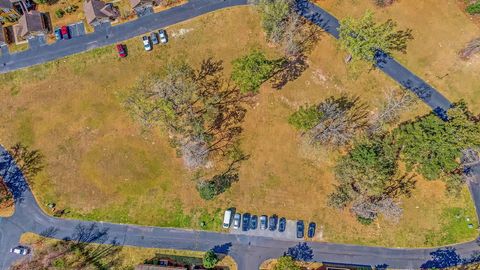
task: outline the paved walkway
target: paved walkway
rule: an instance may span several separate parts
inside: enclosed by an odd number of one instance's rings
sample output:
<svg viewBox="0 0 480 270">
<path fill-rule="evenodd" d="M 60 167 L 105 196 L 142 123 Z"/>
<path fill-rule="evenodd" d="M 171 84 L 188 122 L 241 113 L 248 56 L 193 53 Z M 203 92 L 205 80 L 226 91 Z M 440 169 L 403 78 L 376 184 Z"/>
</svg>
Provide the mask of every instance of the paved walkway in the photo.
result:
<svg viewBox="0 0 480 270">
<path fill-rule="evenodd" d="M 70 238 L 81 230 L 89 232 L 89 236 L 83 241 L 98 242 L 100 236 L 108 237 L 109 242 L 132 246 L 183 249 L 204 251 L 212 248 L 230 255 L 236 260 L 239 270 L 256 270 L 264 260 L 281 256 L 287 249 L 296 245 L 297 241 L 285 241 L 259 236 L 238 235 L 210 232 L 119 224 L 61 219 L 48 216 L 39 208 L 24 177 L 6 150 L 0 147 L 0 174 L 15 197 L 15 214 L 9 218 L 0 218 L 0 269 L 7 269 L 19 256 L 7 252 L 10 248 L 17 245 L 20 235 L 25 232 L 32 232 L 59 239 Z M 77 38 L 74 42 L 65 41 L 62 45 L 57 44 L 41 46 L 33 50 L 0 57 L 0 62 L 6 63 L 0 72 L 4 72 L 41 63 L 90 49 L 114 43 L 125 39 L 218 9 L 230 6 L 247 4 L 245 0 L 191 0 L 188 4 L 160 13 L 143 17 L 123 25 L 113 27 Z M 451 260 L 456 256 L 467 257 L 480 249 L 476 241 L 446 247 L 429 249 L 412 249 L 388 248 L 313 242 L 308 242 L 308 248 L 312 253 L 310 260 L 347 263 L 402 269 L 418 268 L 424 266 L 440 268 L 455 265 L 458 261 Z M 408 89 L 413 91 L 437 112 L 445 112 L 451 104 L 437 91 L 391 58 L 386 58 L 384 64 L 378 67 Z M 334 17 L 305 0 L 300 9 L 301 13 L 334 36 L 338 38 L 338 22 Z M 480 203 L 480 165 L 472 169 L 474 175 L 468 183 L 478 211 Z"/>
</svg>

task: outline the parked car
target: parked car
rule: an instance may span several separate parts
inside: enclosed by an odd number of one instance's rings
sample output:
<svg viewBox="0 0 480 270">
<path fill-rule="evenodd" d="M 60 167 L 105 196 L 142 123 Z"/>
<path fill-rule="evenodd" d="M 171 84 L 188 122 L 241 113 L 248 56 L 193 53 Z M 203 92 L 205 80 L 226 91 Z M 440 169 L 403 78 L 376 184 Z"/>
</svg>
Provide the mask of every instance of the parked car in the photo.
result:
<svg viewBox="0 0 480 270">
<path fill-rule="evenodd" d="M 316 224 L 314 222 L 310 222 L 309 225 L 308 232 L 308 236 L 309 238 L 313 238 L 315 236 Z"/>
<path fill-rule="evenodd" d="M 148 36 L 144 36 L 142 37 L 144 48 L 147 52 L 148 51 L 152 50 L 152 48 L 149 37 Z"/>
<path fill-rule="evenodd" d="M 234 229 L 238 229 L 240 227 L 241 215 L 240 213 L 236 213 L 234 216 L 233 223 L 233 227 Z"/>
<path fill-rule="evenodd" d="M 229 228 L 231 224 L 231 220 L 232 210 L 228 209 L 227 209 L 224 214 L 223 224 L 223 228 Z"/>
<path fill-rule="evenodd" d="M 281 218 L 280 218 L 278 227 L 278 231 L 280 232 L 284 232 L 286 229 L 286 219 L 287 218 L 283 217 Z"/>
<path fill-rule="evenodd" d="M 260 218 L 260 229 L 264 230 L 267 229 L 268 224 L 268 220 L 266 215 L 262 215 Z"/>
<path fill-rule="evenodd" d="M 297 230 L 296 231 L 297 238 L 304 238 L 304 224 L 303 220 L 298 220 L 296 226 Z"/>
<path fill-rule="evenodd" d="M 154 32 L 153 31 L 150 35 L 150 38 L 152 42 L 154 45 L 159 44 L 159 40 L 156 33 Z"/>
<path fill-rule="evenodd" d="M 123 44 L 117 44 L 116 47 L 116 49 L 120 58 L 123 58 L 127 56 L 127 54 L 125 48 Z"/>
<path fill-rule="evenodd" d="M 164 29 L 162 29 L 160 30 L 159 31 L 160 42 L 163 44 L 166 44 L 168 41 L 168 39 L 166 31 Z"/>
<path fill-rule="evenodd" d="M 269 219 L 269 230 L 271 231 L 275 231 L 277 229 L 278 217 L 276 215 L 272 215 Z"/>
<path fill-rule="evenodd" d="M 66 39 L 66 40 L 70 39 L 70 35 L 69 28 L 67 26 L 63 26 L 62 25 L 61 30 L 62 39 Z"/>
<path fill-rule="evenodd" d="M 249 213 L 245 213 L 244 215 L 243 213 L 242 220 L 242 230 L 244 231 L 248 231 L 250 227 L 250 221 L 251 215 Z"/>
<path fill-rule="evenodd" d="M 31 250 L 27 247 L 21 246 L 16 246 L 18 247 L 11 248 L 10 251 L 12 253 L 18 254 L 19 255 L 27 255 L 30 251 Z"/>
<path fill-rule="evenodd" d="M 257 215 L 253 215 L 250 220 L 250 229 L 253 230 L 257 229 L 258 223 L 258 219 Z"/>
<path fill-rule="evenodd" d="M 62 35 L 61 30 L 60 28 L 56 28 L 54 31 L 55 37 L 56 40 L 60 40 L 62 39 Z"/>
</svg>

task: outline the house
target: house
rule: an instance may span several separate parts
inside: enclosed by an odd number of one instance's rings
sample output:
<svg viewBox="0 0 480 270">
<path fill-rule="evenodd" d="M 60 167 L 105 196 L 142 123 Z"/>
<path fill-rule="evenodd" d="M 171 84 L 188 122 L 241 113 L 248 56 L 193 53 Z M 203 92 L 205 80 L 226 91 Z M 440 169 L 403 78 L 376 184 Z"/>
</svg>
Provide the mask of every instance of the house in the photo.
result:
<svg viewBox="0 0 480 270">
<path fill-rule="evenodd" d="M 0 21 L 2 25 L 8 25 L 14 23 L 19 20 L 20 17 L 24 14 L 27 9 L 26 8 L 25 3 L 19 0 L 0 0 Z"/>
<path fill-rule="evenodd" d="M 100 0 L 86 0 L 84 3 L 84 11 L 86 19 L 88 24 L 94 26 L 98 25 L 102 23 L 113 21 L 118 18 L 120 14 L 119 10 L 110 3 L 106 3 Z"/>
<path fill-rule="evenodd" d="M 188 270 L 188 268 L 182 267 L 172 266 L 168 266 L 156 265 L 140 264 L 142 265 L 137 265 L 135 268 L 135 270 Z"/>
<path fill-rule="evenodd" d="M 16 40 L 24 40 L 34 36 L 41 35 L 45 34 L 49 32 L 49 25 L 47 16 L 43 13 L 36 11 L 32 10 L 27 13 L 24 13 L 20 18 L 17 25 L 13 25 Z"/>
<path fill-rule="evenodd" d="M 130 0 L 130 2 L 132 9 L 140 8 L 157 6 L 161 4 L 162 2 L 162 0 Z"/>
</svg>

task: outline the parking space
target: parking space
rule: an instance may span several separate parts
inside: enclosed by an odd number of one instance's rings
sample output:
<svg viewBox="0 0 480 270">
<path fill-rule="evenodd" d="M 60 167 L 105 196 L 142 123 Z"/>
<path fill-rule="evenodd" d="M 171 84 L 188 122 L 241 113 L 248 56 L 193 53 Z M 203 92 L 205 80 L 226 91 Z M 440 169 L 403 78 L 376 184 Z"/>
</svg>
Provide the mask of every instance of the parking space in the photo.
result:
<svg viewBox="0 0 480 270">
<path fill-rule="evenodd" d="M 140 17 L 146 16 L 154 13 L 154 11 L 153 7 L 146 6 L 144 7 L 138 7 L 134 9 L 137 16 Z"/>
<path fill-rule="evenodd" d="M 287 223 L 286 228 L 284 232 L 279 232 L 278 229 L 274 231 L 270 231 L 267 227 L 267 229 L 260 229 L 258 226 L 256 230 L 251 230 L 243 231 L 242 228 L 236 229 L 232 227 L 230 227 L 230 233 L 235 234 L 239 234 L 253 236 L 258 236 L 269 237 L 281 240 L 298 240 L 296 237 L 296 220 L 287 220 Z"/>
<path fill-rule="evenodd" d="M 7 45 L 5 44 L 1 45 L 0 46 L 0 55 L 7 55 L 9 54 L 9 50 Z"/>
<path fill-rule="evenodd" d="M 68 25 L 69 31 L 72 39 L 73 38 L 80 36 L 85 35 L 86 31 L 85 32 L 85 27 L 83 22 L 79 22 L 72 24 Z"/>
<path fill-rule="evenodd" d="M 34 48 L 38 48 L 36 47 L 42 46 L 46 44 L 45 37 L 44 35 L 38 35 L 40 36 L 35 36 L 31 38 L 28 39 L 29 48 L 31 49 Z"/>
</svg>

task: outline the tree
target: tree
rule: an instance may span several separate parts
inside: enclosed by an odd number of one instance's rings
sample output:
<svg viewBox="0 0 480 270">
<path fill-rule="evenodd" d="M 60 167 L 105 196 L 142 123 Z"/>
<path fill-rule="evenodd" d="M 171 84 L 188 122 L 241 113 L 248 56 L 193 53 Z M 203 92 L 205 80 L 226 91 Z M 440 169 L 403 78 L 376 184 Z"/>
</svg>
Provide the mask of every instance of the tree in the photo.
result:
<svg viewBox="0 0 480 270">
<path fill-rule="evenodd" d="M 169 63 L 164 70 L 140 81 L 125 99 L 125 105 L 132 115 L 142 123 L 145 128 L 160 126 L 166 129 L 169 133 L 172 143 L 181 153 L 187 167 L 193 169 L 203 166 L 214 154 L 224 155 L 235 143 L 242 130 L 240 123 L 244 120 L 246 110 L 243 106 L 246 100 L 237 87 L 231 85 L 229 81 L 222 79 L 223 61 L 215 61 L 209 58 L 203 61 L 199 69 L 195 69 L 184 62 Z"/>
<path fill-rule="evenodd" d="M 335 175 L 339 183 L 336 187 L 336 191 L 329 195 L 329 205 L 338 208 L 344 208 L 350 205 L 353 213 L 359 218 L 372 220 L 378 216 L 378 214 L 382 214 L 392 221 L 397 221 L 401 215 L 402 211 L 399 205 L 395 200 L 404 195 L 410 195 L 411 190 L 415 187 L 415 182 L 411 176 L 403 175 L 398 177 L 398 155 L 400 150 L 394 145 L 390 137 L 375 137 L 357 142 L 349 153 L 340 159 L 335 168 Z"/>
<path fill-rule="evenodd" d="M 385 93 L 385 101 L 378 112 L 372 117 L 371 124 L 368 131 L 372 134 L 380 132 L 384 130 L 385 125 L 398 121 L 400 113 L 405 111 L 417 102 L 418 99 L 409 91 L 405 90 L 391 89 Z"/>
<path fill-rule="evenodd" d="M 393 132 L 395 141 L 402 150 L 401 153 L 402 159 L 406 162 L 408 170 L 416 172 L 431 180 L 440 179 L 453 174 L 457 174 L 460 169 L 460 161 L 463 149 L 480 146 L 480 125 L 468 110 L 464 102 L 460 102 L 447 112 L 448 120 L 445 121 L 436 116 L 433 112 L 423 117 L 418 117 L 415 121 L 407 122 L 401 125 Z M 460 181 L 451 179 L 450 183 L 458 182 Z"/>
<path fill-rule="evenodd" d="M 259 51 L 254 51 L 246 55 L 232 61 L 233 69 L 231 76 L 233 81 L 237 84 L 242 92 L 245 93 L 251 92 L 256 93 L 259 89 L 262 84 L 269 79 L 281 64 L 282 60 L 270 60 L 265 56 L 263 52 Z"/>
<path fill-rule="evenodd" d="M 310 130 L 316 126 L 322 119 L 323 113 L 318 110 L 316 105 L 310 106 L 306 105 L 308 106 L 301 107 L 294 113 L 289 117 L 288 122 L 298 130 L 302 131 L 306 131 Z"/>
<path fill-rule="evenodd" d="M 203 261 L 203 266 L 208 269 L 214 268 L 219 261 L 218 257 L 217 256 L 213 250 L 209 250 L 204 254 Z"/>
<path fill-rule="evenodd" d="M 304 131 L 309 138 L 311 143 L 318 143 L 327 145 L 342 146 L 347 144 L 361 131 L 366 127 L 367 122 L 366 118 L 368 114 L 366 108 L 366 104 L 360 102 L 359 98 L 344 95 L 337 98 L 332 96 L 315 106 L 308 106 L 300 109 L 289 118 L 289 122 L 298 129 Z"/>
<path fill-rule="evenodd" d="M 217 175 L 216 175 L 209 180 L 203 181 L 198 182 L 197 186 L 197 190 L 198 190 L 201 197 L 206 200 L 210 200 L 214 198 L 218 195 L 222 193 L 230 187 L 232 183 L 237 182 L 239 178 L 237 172 L 229 172 Z"/>
<path fill-rule="evenodd" d="M 299 270 L 303 269 L 298 265 L 298 263 L 292 259 L 292 257 L 288 256 L 283 256 L 279 258 L 278 258 L 276 263 L 274 267 L 274 270 Z"/>
<path fill-rule="evenodd" d="M 406 53 L 407 46 L 407 42 L 413 38 L 412 32 L 410 29 L 402 30 L 396 30 L 396 23 L 390 19 L 380 25 L 374 21 L 374 13 L 367 11 L 361 18 L 357 19 L 348 17 L 340 21 L 339 34 L 339 39 L 341 47 L 351 54 L 353 60 L 364 60 L 376 64 L 379 53 L 384 53 L 388 55 L 396 51 Z"/>
<path fill-rule="evenodd" d="M 467 43 L 467 44 L 459 53 L 460 58 L 464 60 L 468 60 L 471 56 L 479 52 L 480 52 L 480 38 L 476 38 Z"/>
<path fill-rule="evenodd" d="M 298 0 L 260 0 L 258 5 L 262 20 L 262 25 L 266 35 L 267 40 L 283 49 L 287 58 L 299 56 L 312 49 L 314 44 L 318 41 L 321 32 L 319 28 L 303 17 L 298 14 L 297 9 Z"/>
</svg>

